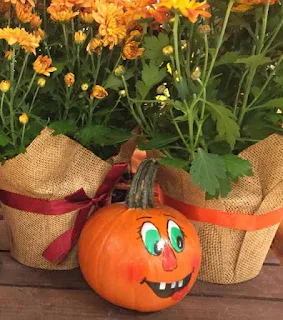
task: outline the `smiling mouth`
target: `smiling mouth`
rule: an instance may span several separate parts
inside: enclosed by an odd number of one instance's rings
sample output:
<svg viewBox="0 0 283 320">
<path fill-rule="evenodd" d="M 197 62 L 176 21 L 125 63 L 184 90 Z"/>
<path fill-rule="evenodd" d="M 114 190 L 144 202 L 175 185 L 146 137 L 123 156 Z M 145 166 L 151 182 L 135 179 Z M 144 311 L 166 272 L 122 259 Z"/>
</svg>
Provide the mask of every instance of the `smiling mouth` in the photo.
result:
<svg viewBox="0 0 283 320">
<path fill-rule="evenodd" d="M 151 282 L 146 279 L 146 278 L 140 282 L 142 284 L 146 283 L 153 291 L 158 297 L 163 298 L 167 298 L 172 297 L 175 293 L 184 289 L 189 283 L 190 282 L 193 271 L 183 279 L 182 280 L 170 283 L 160 282 L 162 283 L 155 282 Z"/>
</svg>

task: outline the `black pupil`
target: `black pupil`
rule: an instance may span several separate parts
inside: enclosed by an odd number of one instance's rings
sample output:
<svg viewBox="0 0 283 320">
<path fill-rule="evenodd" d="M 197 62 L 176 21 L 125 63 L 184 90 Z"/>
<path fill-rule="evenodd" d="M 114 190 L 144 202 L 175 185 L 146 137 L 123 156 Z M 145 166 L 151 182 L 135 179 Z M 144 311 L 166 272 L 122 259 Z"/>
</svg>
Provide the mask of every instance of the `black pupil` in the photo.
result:
<svg viewBox="0 0 283 320">
<path fill-rule="evenodd" d="M 162 251 L 160 247 L 161 246 L 158 246 L 159 241 L 157 241 L 156 243 L 155 241 L 154 250 L 154 251 L 156 255 L 160 255 Z"/>
<path fill-rule="evenodd" d="M 182 237 L 180 236 L 178 236 L 177 241 L 177 245 L 179 249 L 182 249 L 184 245 L 184 242 Z"/>
</svg>

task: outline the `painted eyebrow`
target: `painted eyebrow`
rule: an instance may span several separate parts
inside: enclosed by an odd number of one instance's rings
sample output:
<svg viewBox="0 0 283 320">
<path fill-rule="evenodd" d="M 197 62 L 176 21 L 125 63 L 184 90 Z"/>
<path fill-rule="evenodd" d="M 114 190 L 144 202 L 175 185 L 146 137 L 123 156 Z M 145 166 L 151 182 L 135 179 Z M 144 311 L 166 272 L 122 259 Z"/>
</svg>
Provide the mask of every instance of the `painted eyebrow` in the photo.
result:
<svg viewBox="0 0 283 320">
<path fill-rule="evenodd" d="M 137 220 L 144 219 L 152 219 L 152 217 L 150 216 L 145 216 L 137 218 Z"/>
<path fill-rule="evenodd" d="M 164 216 L 168 216 L 172 218 L 174 218 L 172 215 L 168 214 L 164 214 Z"/>
</svg>

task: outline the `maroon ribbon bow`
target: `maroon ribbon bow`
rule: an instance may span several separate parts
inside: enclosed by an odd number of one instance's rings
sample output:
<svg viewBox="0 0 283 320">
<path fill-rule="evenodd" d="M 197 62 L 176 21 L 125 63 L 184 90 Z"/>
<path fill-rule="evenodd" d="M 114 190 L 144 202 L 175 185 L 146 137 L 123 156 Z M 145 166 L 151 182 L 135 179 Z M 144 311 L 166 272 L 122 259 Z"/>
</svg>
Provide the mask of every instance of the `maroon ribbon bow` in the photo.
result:
<svg viewBox="0 0 283 320">
<path fill-rule="evenodd" d="M 53 262 L 63 263 L 69 252 L 77 241 L 91 209 L 94 205 L 94 211 L 105 204 L 110 202 L 110 194 L 121 177 L 127 166 L 127 164 L 115 164 L 106 176 L 105 180 L 99 188 L 94 198 L 89 198 L 82 188 L 72 194 L 67 196 L 63 199 L 55 200 L 45 200 L 14 193 L 4 190 L 0 190 L 0 201 L 4 204 L 15 209 L 28 212 L 46 215 L 59 215 L 68 213 L 72 211 L 79 210 L 74 226 L 62 234 L 51 243 L 43 253 L 43 255 L 48 261 Z"/>
</svg>

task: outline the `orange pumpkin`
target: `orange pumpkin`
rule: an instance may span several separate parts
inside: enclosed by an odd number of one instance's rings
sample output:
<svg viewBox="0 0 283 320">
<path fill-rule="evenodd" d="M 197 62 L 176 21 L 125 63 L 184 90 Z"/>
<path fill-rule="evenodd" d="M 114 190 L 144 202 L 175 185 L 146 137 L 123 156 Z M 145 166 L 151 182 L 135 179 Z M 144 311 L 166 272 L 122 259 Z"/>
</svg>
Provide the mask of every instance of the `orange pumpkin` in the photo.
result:
<svg viewBox="0 0 283 320">
<path fill-rule="evenodd" d="M 89 285 L 101 296 L 114 304 L 130 309 L 147 312 L 161 310 L 178 302 L 189 292 L 197 277 L 200 265 L 201 253 L 199 241 L 193 226 L 181 213 L 170 207 L 153 203 L 153 186 L 155 178 L 157 164 L 151 160 L 145 160 L 140 166 L 134 178 L 126 203 L 112 204 L 101 209 L 93 216 L 89 220 L 82 232 L 79 243 L 79 261 L 82 272 Z"/>
</svg>

